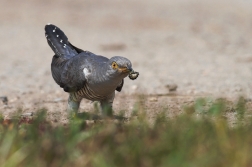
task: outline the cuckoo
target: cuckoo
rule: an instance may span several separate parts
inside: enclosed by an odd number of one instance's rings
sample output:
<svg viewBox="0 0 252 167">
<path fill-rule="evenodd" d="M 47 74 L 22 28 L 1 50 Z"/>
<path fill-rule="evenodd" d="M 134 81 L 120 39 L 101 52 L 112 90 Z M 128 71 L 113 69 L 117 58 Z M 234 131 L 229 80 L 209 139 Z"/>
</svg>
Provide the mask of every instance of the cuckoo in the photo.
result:
<svg viewBox="0 0 252 167">
<path fill-rule="evenodd" d="M 112 111 L 112 106 L 114 99 L 115 95 L 115 91 L 121 91 L 124 83 L 124 78 L 128 76 L 129 78 L 133 80 L 137 78 L 139 74 L 132 69 L 132 65 L 131 61 L 124 57 L 119 56 L 115 56 L 109 59 L 103 56 L 94 54 L 94 53 L 85 50 L 85 51 L 76 47 L 69 42 L 67 37 L 61 29 L 56 26 L 49 23 L 45 27 L 45 35 L 48 43 L 51 48 L 55 54 L 52 59 L 51 68 L 52 76 L 55 81 L 64 91 L 69 93 L 68 104 L 67 111 L 77 113 L 79 108 L 80 103 L 83 98 L 93 101 L 97 101 L 100 102 L 101 110 L 104 115 L 106 111 Z"/>
</svg>

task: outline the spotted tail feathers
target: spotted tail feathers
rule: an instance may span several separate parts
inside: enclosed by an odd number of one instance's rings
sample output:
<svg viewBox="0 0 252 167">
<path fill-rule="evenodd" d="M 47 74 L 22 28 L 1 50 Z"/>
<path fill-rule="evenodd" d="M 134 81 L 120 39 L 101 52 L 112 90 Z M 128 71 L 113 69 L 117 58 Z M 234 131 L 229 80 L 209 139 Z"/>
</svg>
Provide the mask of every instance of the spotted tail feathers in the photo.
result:
<svg viewBox="0 0 252 167">
<path fill-rule="evenodd" d="M 71 44 L 68 40 L 67 36 L 65 35 L 63 31 L 56 26 L 49 23 L 45 27 L 45 36 L 49 45 L 52 49 L 56 55 L 66 59 L 68 59 L 76 55 L 82 51 L 82 50 L 77 48 Z"/>
</svg>

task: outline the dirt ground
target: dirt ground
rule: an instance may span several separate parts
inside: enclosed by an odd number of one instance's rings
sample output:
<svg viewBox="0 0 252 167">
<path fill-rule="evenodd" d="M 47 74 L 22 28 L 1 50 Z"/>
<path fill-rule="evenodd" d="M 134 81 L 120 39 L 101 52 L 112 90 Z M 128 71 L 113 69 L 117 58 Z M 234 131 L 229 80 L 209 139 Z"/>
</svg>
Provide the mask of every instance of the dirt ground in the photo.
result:
<svg viewBox="0 0 252 167">
<path fill-rule="evenodd" d="M 75 1 L 48 0 L 20 1 L 1 0 L 0 11 L 0 37 L 1 41 L 0 50 L 0 96 L 8 96 L 8 105 L 0 104 L 0 110 L 5 117 L 21 108 L 23 112 L 33 112 L 42 107 L 47 107 L 52 116 L 65 114 L 67 95 L 52 79 L 50 69 L 51 60 L 53 53 L 46 41 L 44 34 L 44 26 L 49 22 L 59 26 L 67 35 L 70 41 L 78 47 L 108 57 L 118 55 L 126 57 L 132 61 L 134 69 L 140 73 L 139 79 L 133 81 L 127 78 L 121 93 L 117 93 L 114 105 L 115 111 L 126 110 L 126 116 L 130 116 L 140 93 L 146 95 L 146 107 L 150 116 L 154 114 L 163 106 L 169 107 L 171 112 L 179 113 L 184 105 L 191 104 L 197 97 L 224 97 L 235 101 L 241 94 L 250 102 L 252 89 L 252 2 L 248 0 L 209 1 L 205 0 L 158 0 L 154 1 L 148 0 L 130 0 L 126 1 L 114 0 L 101 1 L 97 0 Z M 85 99 L 81 105 L 81 111 L 90 111 L 94 105 Z M 179 87 L 172 94 L 166 86 L 171 84 L 175 84 Z"/>
</svg>

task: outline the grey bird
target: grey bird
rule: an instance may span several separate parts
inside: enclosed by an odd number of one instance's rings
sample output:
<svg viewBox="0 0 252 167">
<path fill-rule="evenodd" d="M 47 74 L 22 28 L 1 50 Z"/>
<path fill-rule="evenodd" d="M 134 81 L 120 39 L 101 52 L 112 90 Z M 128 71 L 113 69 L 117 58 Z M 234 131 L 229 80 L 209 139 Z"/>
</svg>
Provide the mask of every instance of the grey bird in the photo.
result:
<svg viewBox="0 0 252 167">
<path fill-rule="evenodd" d="M 103 115 L 106 110 L 112 112 L 112 106 L 115 95 L 115 90 L 121 92 L 124 82 L 124 78 L 128 76 L 129 74 L 134 73 L 131 62 L 126 58 L 118 56 L 113 57 L 109 59 L 103 56 L 97 55 L 88 51 L 85 51 L 76 47 L 69 42 L 67 37 L 62 30 L 61 30 L 56 26 L 48 23 L 45 27 L 45 35 L 48 43 L 51 48 L 55 54 L 52 59 L 51 68 L 52 76 L 55 81 L 64 91 L 69 93 L 68 104 L 67 111 L 72 112 L 77 112 L 79 108 L 80 103 L 83 98 L 93 101 L 99 101 Z"/>
</svg>

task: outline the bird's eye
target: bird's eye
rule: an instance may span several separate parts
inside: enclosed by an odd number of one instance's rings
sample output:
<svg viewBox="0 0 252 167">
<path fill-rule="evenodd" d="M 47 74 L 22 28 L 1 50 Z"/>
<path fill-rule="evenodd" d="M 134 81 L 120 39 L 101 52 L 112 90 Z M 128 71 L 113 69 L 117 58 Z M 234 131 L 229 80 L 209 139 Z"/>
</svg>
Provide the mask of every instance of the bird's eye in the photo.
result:
<svg viewBox="0 0 252 167">
<path fill-rule="evenodd" d="M 118 64 L 116 62 L 112 62 L 112 67 L 113 69 L 117 69 L 118 68 Z"/>
</svg>

